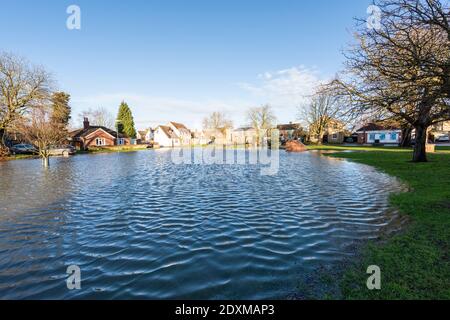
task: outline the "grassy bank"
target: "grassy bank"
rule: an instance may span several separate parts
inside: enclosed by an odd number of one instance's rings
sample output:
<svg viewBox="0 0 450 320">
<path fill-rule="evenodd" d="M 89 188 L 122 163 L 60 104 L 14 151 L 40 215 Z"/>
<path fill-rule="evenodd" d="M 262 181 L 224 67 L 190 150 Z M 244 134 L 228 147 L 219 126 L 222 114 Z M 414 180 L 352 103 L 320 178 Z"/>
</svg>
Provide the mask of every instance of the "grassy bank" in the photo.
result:
<svg viewBox="0 0 450 320">
<path fill-rule="evenodd" d="M 12 155 L 4 157 L 0 157 L 0 161 L 9 161 L 13 160 L 30 159 L 35 159 L 39 158 L 38 156 L 34 155 L 29 155 L 19 154 L 17 155 Z"/>
<path fill-rule="evenodd" d="M 123 146 L 103 147 L 99 147 L 95 148 L 93 147 L 89 148 L 89 151 L 81 151 L 77 153 L 79 154 L 94 153 L 107 153 L 128 152 L 133 152 L 137 151 L 146 150 L 148 149 L 147 145 L 132 145 L 130 146 Z"/>
<path fill-rule="evenodd" d="M 374 151 L 382 152 L 409 153 L 413 152 L 411 148 L 389 147 L 384 146 L 384 147 L 360 146 L 352 146 L 330 145 L 311 145 L 307 146 L 308 150 L 312 150 L 335 151 L 352 151 L 371 152 L 376 152 Z M 436 146 L 436 153 L 450 153 L 450 146 Z"/>
<path fill-rule="evenodd" d="M 437 153 L 428 155 L 430 162 L 417 164 L 411 162 L 411 150 L 395 148 L 357 148 L 320 146 L 309 149 L 335 150 L 340 151 L 349 150 L 365 152 L 340 152 L 329 155 L 373 166 L 390 175 L 398 177 L 410 186 L 410 192 L 392 195 L 390 200 L 392 205 L 398 209 L 400 213 L 409 217 L 411 222 L 406 229 L 401 233 L 378 242 L 369 244 L 358 261 L 346 272 L 342 281 L 341 287 L 344 298 L 349 299 L 450 299 L 450 147 L 439 148 Z M 382 291 L 369 291 L 366 286 L 367 277 L 366 270 L 369 265 L 378 265 L 382 271 Z"/>
<path fill-rule="evenodd" d="M 133 152 L 137 151 L 146 150 L 148 149 L 146 145 L 134 145 L 132 146 L 120 146 L 96 148 L 90 148 L 89 151 L 78 151 L 77 154 L 102 153 L 106 153 L 129 152 Z M 38 159 L 39 157 L 35 155 L 11 155 L 9 156 L 0 158 L 0 161 L 23 160 L 21 159 Z"/>
</svg>

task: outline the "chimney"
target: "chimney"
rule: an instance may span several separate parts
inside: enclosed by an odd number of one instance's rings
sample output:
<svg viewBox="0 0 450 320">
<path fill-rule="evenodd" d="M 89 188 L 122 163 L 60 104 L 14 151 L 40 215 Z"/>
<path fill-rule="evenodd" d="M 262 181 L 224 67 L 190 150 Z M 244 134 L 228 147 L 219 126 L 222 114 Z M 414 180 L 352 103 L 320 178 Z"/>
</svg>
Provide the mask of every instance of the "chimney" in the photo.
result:
<svg viewBox="0 0 450 320">
<path fill-rule="evenodd" d="M 83 126 L 85 130 L 89 128 L 90 126 L 89 121 L 87 117 L 85 117 L 83 122 Z"/>
</svg>

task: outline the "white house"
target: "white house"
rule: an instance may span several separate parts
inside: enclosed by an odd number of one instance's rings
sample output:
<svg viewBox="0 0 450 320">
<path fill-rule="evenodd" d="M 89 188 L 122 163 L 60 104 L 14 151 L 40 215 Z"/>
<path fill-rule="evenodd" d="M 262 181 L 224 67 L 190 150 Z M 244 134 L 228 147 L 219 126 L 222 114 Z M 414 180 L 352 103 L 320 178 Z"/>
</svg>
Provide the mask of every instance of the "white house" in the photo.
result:
<svg viewBox="0 0 450 320">
<path fill-rule="evenodd" d="M 204 145 L 208 144 L 211 140 L 209 139 L 203 130 L 195 130 L 192 134 L 193 137 L 192 142 L 193 145 Z"/>
<path fill-rule="evenodd" d="M 153 141 L 154 135 L 153 131 L 150 127 L 149 129 L 143 130 L 139 130 L 137 133 L 137 139 L 140 140 L 141 143 L 149 143 Z"/>
<path fill-rule="evenodd" d="M 160 147 L 177 147 L 181 146 L 181 141 L 177 134 L 173 131 L 171 127 L 167 126 L 158 126 L 154 131 L 154 142 L 158 144 L 159 144 Z"/>
<path fill-rule="evenodd" d="M 184 124 L 173 122 L 169 122 L 168 126 L 176 135 L 179 139 L 180 140 L 180 144 L 185 146 L 191 144 L 192 137 L 192 133 L 191 132 Z"/>
<path fill-rule="evenodd" d="M 253 145 L 257 143 L 258 137 L 258 133 L 256 129 L 249 127 L 245 127 L 243 128 L 239 128 L 230 132 L 230 138 L 229 138 L 233 144 L 240 145 L 249 145 L 247 144 Z"/>
<path fill-rule="evenodd" d="M 145 138 L 146 141 L 149 142 L 153 141 L 154 139 L 154 130 L 150 128 L 149 128 L 146 133 Z"/>
<path fill-rule="evenodd" d="M 401 138 L 402 131 L 399 129 L 391 127 L 387 127 L 372 123 L 363 127 L 357 131 L 358 137 L 358 144 L 374 144 L 376 143 L 388 145 L 399 145 L 401 142 L 402 136 Z"/>
</svg>

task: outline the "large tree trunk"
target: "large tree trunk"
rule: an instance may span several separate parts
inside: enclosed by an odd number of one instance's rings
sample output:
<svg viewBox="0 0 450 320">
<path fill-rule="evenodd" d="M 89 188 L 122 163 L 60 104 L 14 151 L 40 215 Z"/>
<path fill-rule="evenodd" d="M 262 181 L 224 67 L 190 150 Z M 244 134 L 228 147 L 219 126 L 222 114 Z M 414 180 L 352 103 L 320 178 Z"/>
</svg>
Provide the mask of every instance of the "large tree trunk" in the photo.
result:
<svg viewBox="0 0 450 320">
<path fill-rule="evenodd" d="M 413 160 L 413 162 L 427 162 L 426 146 L 427 142 L 427 127 L 421 126 L 417 126 L 415 127 L 416 135 L 416 141 L 414 149 Z"/>
</svg>

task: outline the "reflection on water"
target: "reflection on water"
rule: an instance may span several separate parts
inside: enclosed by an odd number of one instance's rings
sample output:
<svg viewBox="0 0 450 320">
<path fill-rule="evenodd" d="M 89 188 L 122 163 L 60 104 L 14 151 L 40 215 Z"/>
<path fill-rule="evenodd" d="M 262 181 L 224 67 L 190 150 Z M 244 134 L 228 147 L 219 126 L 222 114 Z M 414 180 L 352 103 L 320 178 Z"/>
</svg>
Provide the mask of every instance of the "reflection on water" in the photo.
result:
<svg viewBox="0 0 450 320">
<path fill-rule="evenodd" d="M 314 154 L 281 154 L 279 174 L 274 176 L 261 176 L 259 166 L 227 165 L 173 165 L 168 150 L 143 152 L 80 156 L 54 159 L 49 170 L 42 169 L 39 159 L 0 163 L 0 298 L 68 299 L 73 298 L 136 298 L 237 299 L 284 298 L 297 290 L 300 280 L 313 277 L 317 268 L 332 265 L 353 254 L 352 248 L 358 241 L 375 238 L 395 218 L 388 213 L 388 193 L 400 190 L 399 182 L 364 165 L 330 159 Z M 70 265 L 80 265 L 82 274 L 82 291 L 69 291 L 66 286 L 66 268 Z"/>
</svg>

